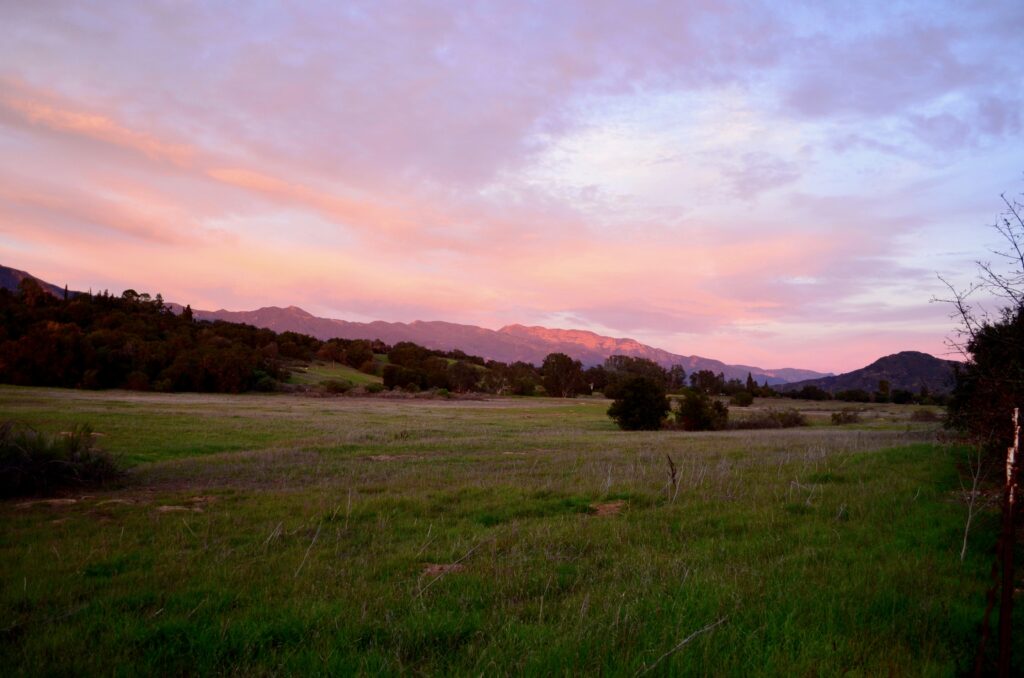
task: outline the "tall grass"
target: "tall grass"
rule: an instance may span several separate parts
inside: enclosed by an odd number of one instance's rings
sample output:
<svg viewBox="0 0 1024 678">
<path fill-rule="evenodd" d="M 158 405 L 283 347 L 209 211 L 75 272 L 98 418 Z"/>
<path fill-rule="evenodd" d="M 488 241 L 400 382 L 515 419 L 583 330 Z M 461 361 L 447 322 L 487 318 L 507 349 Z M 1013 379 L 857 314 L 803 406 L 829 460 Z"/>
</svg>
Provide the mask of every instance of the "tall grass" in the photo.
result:
<svg viewBox="0 0 1024 678">
<path fill-rule="evenodd" d="M 0 497 L 51 494 L 59 490 L 71 487 L 106 485 L 120 479 L 124 472 L 113 456 L 96 447 L 91 427 L 86 424 L 76 425 L 72 430 L 56 436 L 44 434 L 29 426 L 11 421 L 0 424 Z"/>
<path fill-rule="evenodd" d="M 0 502 L 0 663 L 6 675 L 397 675 L 861 675 L 956 675 L 972 665 L 998 519 L 989 506 L 979 504 L 962 560 L 965 508 L 957 470 L 965 451 L 934 445 L 938 425 L 910 424 L 911 407 L 869 405 L 872 420 L 848 427 L 821 426 L 759 431 L 621 432 L 606 415 L 607 401 L 530 398 L 477 401 L 79 392 L 0 387 L 0 409 L 50 432 L 89 420 L 107 434 L 103 444 L 137 462 L 129 486 L 63 504 Z M 796 404 L 824 425 L 831 404 Z"/>
</svg>

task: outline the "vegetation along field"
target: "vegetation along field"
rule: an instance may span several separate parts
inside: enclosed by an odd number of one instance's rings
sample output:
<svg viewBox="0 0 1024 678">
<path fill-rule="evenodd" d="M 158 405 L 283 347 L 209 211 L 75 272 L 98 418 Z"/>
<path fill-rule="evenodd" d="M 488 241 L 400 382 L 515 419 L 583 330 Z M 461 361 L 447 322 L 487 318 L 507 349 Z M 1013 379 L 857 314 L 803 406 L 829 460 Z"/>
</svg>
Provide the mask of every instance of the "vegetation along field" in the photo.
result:
<svg viewBox="0 0 1024 678">
<path fill-rule="evenodd" d="M 985 599 L 997 518 L 990 507 L 975 518 L 961 562 L 966 505 L 961 483 L 966 451 L 937 443 L 938 424 L 919 420 L 912 406 L 865 404 L 860 422 L 836 427 L 829 420 L 838 403 L 792 401 L 809 415 L 811 427 L 770 430 L 624 432 L 606 416 L 607 399 L 498 398 L 471 400 L 95 392 L 0 386 L 0 412 L 53 434 L 90 422 L 101 445 L 131 463 L 129 478 L 119 487 L 47 500 L 14 499 L 0 502 L 0 665 L 7 674 L 347 673 L 697 675 L 953 675 L 971 668 Z"/>
</svg>

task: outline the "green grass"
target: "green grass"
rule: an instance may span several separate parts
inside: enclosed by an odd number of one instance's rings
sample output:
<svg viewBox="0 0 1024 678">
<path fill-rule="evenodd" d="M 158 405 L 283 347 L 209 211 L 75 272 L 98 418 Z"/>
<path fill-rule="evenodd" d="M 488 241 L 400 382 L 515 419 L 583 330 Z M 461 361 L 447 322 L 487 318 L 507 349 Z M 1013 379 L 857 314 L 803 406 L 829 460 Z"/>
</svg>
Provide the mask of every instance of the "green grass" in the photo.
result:
<svg viewBox="0 0 1024 678">
<path fill-rule="evenodd" d="M 655 675 L 953 675 L 969 667 L 975 647 L 996 524 L 991 511 L 976 519 L 964 564 L 958 559 L 966 507 L 957 499 L 960 450 L 934 444 L 935 426 L 908 422 L 913 408 L 888 407 L 863 426 L 707 433 L 618 431 L 604 414 L 607 401 L 534 399 L 461 401 L 95 393 L 0 387 L 0 411 L 50 431 L 87 421 L 106 434 L 102 444 L 135 460 L 130 485 L 60 505 L 0 503 L 0 663 L 9 674 L 361 673 L 632 675 L 651 666 L 691 633 L 722 618 L 726 621 L 655 664 Z M 673 457 L 681 486 L 672 499 L 665 454 Z M 624 501 L 622 513 L 598 516 L 593 504 Z M 431 564 L 459 565 L 445 575 L 425 574 Z"/>
<path fill-rule="evenodd" d="M 293 367 L 289 383 L 297 384 L 316 385 L 328 380 L 347 381 L 357 386 L 374 383 L 382 383 L 381 377 L 364 373 L 348 366 L 333 362 L 315 361 L 308 364 L 301 364 Z"/>
</svg>

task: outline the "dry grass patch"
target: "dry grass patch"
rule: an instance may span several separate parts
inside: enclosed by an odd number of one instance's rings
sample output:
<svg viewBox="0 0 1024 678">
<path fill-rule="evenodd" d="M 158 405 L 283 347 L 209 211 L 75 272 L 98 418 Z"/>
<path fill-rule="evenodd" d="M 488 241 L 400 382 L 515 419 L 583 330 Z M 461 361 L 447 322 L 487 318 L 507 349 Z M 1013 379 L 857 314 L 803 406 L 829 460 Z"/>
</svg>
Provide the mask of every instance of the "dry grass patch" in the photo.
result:
<svg viewBox="0 0 1024 678">
<path fill-rule="evenodd" d="M 617 500 L 615 501 L 590 504 L 591 515 L 599 517 L 604 516 L 616 515 L 622 512 L 626 506 L 626 500 Z"/>
</svg>

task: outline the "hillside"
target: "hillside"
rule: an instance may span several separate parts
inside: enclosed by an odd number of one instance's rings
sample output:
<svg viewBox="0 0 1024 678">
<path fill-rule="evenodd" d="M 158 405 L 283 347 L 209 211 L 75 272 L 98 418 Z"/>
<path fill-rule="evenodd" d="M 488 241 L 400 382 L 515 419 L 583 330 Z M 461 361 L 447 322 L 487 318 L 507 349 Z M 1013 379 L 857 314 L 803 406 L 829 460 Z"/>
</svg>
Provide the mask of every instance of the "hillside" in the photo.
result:
<svg viewBox="0 0 1024 678">
<path fill-rule="evenodd" d="M 759 382 L 782 384 L 795 380 L 821 377 L 823 373 L 795 368 L 766 369 L 755 366 L 729 364 L 705 357 L 679 355 L 643 344 L 633 339 L 602 336 L 590 331 L 557 329 L 513 324 L 497 330 L 441 321 L 414 321 L 410 323 L 376 321 L 364 323 L 317 317 L 298 307 L 266 307 L 246 312 L 221 310 L 213 311 L 194 310 L 196 318 L 246 323 L 278 331 L 293 331 L 311 335 L 323 340 L 334 338 L 381 340 L 389 345 L 406 340 L 436 350 L 461 350 L 469 354 L 505 362 L 523 361 L 539 365 L 548 354 L 555 352 L 565 353 L 589 366 L 602 363 L 608 356 L 616 354 L 647 358 L 665 367 L 681 365 L 690 373 L 699 370 L 710 370 L 730 378 L 745 379 L 749 372 Z"/>
<path fill-rule="evenodd" d="M 861 369 L 838 375 L 800 381 L 788 384 L 781 388 L 786 391 L 796 390 L 806 386 L 815 386 L 831 393 L 847 390 L 860 389 L 870 392 L 877 390 L 880 380 L 887 380 L 892 390 L 901 389 L 917 393 L 924 386 L 929 392 L 939 394 L 949 393 L 953 385 L 953 368 L 956 362 L 940 359 L 922 352 L 905 351 L 881 358 Z"/>
<path fill-rule="evenodd" d="M 7 289 L 15 292 L 22 280 L 29 279 L 35 280 L 44 291 L 56 297 L 63 297 L 64 293 L 64 288 L 42 280 L 24 271 L 19 270 L 0 265 L 0 289 Z M 79 293 L 68 291 L 69 296 L 73 296 Z"/>
</svg>

